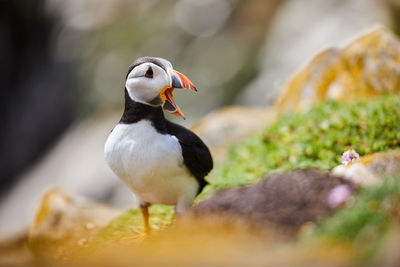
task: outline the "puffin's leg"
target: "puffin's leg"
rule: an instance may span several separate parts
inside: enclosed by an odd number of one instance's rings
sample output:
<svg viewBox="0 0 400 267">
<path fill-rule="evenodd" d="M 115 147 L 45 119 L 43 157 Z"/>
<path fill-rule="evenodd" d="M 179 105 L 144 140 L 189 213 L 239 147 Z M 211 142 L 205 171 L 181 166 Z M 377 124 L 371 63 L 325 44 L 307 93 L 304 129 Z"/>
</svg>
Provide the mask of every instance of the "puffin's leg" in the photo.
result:
<svg viewBox="0 0 400 267">
<path fill-rule="evenodd" d="M 180 196 L 175 206 L 175 219 L 179 220 L 180 215 L 186 211 L 186 210 L 190 209 L 198 193 L 199 189 L 199 184 L 193 178 L 192 181 L 194 182 L 189 185 L 191 186 L 186 187 L 183 195 Z"/>
<path fill-rule="evenodd" d="M 146 235 L 150 234 L 150 228 L 151 230 L 149 223 L 149 215 L 148 208 L 150 205 L 149 203 L 143 202 L 145 203 L 140 203 L 140 208 L 142 215 L 144 230 L 144 234 Z"/>
<path fill-rule="evenodd" d="M 193 195 L 189 195 L 179 200 L 175 207 L 175 212 L 174 217 L 179 220 L 180 215 L 186 211 L 186 210 L 190 209 L 194 201 L 194 199 L 196 195 L 194 193 Z"/>
</svg>

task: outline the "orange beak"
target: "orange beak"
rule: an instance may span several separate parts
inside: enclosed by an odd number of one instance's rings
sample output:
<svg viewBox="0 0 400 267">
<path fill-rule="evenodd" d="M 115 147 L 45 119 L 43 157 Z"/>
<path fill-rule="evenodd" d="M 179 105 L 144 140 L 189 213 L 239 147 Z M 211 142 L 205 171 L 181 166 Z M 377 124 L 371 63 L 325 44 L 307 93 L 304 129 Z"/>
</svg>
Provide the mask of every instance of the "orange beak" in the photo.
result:
<svg viewBox="0 0 400 267">
<path fill-rule="evenodd" d="M 176 104 L 173 99 L 173 92 L 176 88 L 192 90 L 193 91 L 197 91 L 196 87 L 193 84 L 185 75 L 176 71 L 172 69 L 167 69 L 167 73 L 170 81 L 169 86 L 166 86 L 160 93 L 160 98 L 164 101 L 163 105 L 163 109 L 170 113 L 185 119 L 184 115 L 180 109 Z"/>
</svg>

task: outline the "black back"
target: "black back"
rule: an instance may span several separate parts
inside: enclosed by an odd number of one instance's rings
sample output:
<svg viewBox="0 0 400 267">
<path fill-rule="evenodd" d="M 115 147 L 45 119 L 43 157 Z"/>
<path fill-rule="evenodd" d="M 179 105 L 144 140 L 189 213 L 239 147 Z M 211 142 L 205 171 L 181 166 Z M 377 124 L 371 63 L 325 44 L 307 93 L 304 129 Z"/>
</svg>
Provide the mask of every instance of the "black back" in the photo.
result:
<svg viewBox="0 0 400 267">
<path fill-rule="evenodd" d="M 135 123 L 143 119 L 146 119 L 150 121 L 155 129 L 161 134 L 169 134 L 175 136 L 178 140 L 181 146 L 184 162 L 185 165 L 198 182 L 199 184 L 199 188 L 198 192 L 199 194 L 208 183 L 204 178 L 213 168 L 213 160 L 208 148 L 196 134 L 185 128 L 177 124 L 171 122 L 165 119 L 162 108 L 160 107 L 154 107 L 134 101 L 129 96 L 125 89 L 125 107 L 124 112 L 119 123 L 128 124 Z"/>
<path fill-rule="evenodd" d="M 167 130 L 169 134 L 174 136 L 178 139 L 181 146 L 184 160 L 184 163 L 191 173 L 197 180 L 199 184 L 199 189 L 198 193 L 200 193 L 202 190 L 208 183 L 204 178 L 213 168 L 213 162 L 212 157 L 208 148 L 198 136 L 189 130 L 179 125 L 166 120 Z"/>
</svg>

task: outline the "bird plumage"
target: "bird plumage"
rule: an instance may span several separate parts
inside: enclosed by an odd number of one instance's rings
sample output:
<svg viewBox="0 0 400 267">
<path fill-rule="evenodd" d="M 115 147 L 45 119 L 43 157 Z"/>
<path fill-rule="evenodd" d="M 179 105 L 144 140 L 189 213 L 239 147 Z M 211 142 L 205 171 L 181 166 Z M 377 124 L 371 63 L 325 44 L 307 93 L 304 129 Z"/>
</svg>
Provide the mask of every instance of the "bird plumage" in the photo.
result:
<svg viewBox="0 0 400 267">
<path fill-rule="evenodd" d="M 178 140 L 181 146 L 184 162 L 184 163 L 191 173 L 196 179 L 199 184 L 198 194 L 202 191 L 202 189 L 209 183 L 203 178 L 213 169 L 213 161 L 210 153 L 206 145 L 202 141 L 199 137 L 189 130 L 177 124 L 173 123 L 169 121 L 166 121 L 168 134 L 175 136 Z"/>
<path fill-rule="evenodd" d="M 176 205 L 176 212 L 181 212 L 190 207 L 194 199 L 207 184 L 205 177 L 213 167 L 213 162 L 209 149 L 197 135 L 185 128 L 166 119 L 163 113 L 163 103 L 169 102 L 168 111 L 179 116 L 183 115 L 171 98 L 165 99 L 155 96 L 154 92 L 162 92 L 171 87 L 172 83 L 176 84 L 176 78 L 180 81 L 183 88 L 195 89 L 192 83 L 183 75 L 172 70 L 172 65 L 164 59 L 152 58 L 140 58 L 133 63 L 128 72 L 125 90 L 125 108 L 120 121 L 110 134 L 105 145 L 105 158 L 110 167 L 133 192 L 138 197 L 145 216 L 149 204 L 159 204 Z M 161 76 L 153 79 L 153 75 Z M 173 73 L 178 73 L 172 79 Z M 139 95 L 140 99 L 134 99 Z M 148 75 L 151 68 L 151 75 Z M 145 225 L 149 223 L 145 220 Z"/>
</svg>

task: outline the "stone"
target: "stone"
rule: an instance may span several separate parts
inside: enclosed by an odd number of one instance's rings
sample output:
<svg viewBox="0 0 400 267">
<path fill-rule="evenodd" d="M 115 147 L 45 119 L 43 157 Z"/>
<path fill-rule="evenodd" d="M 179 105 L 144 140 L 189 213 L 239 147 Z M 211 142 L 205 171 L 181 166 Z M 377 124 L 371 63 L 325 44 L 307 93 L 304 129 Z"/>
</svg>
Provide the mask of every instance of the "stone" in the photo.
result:
<svg viewBox="0 0 400 267">
<path fill-rule="evenodd" d="M 331 99 L 347 102 L 357 100 L 367 100 L 383 94 L 400 92 L 400 40 L 392 33 L 387 29 L 381 26 L 377 26 L 363 34 L 343 48 L 329 48 L 319 53 L 313 57 L 311 61 L 293 75 L 284 87 L 283 90 L 276 103 L 276 107 L 282 112 L 293 110 L 304 110 L 314 104 L 327 99 Z"/>
<path fill-rule="evenodd" d="M 69 250 L 70 247 L 74 248 L 85 247 L 97 231 L 109 223 L 111 219 L 115 218 L 122 213 L 122 210 L 117 209 L 96 203 L 92 203 L 80 197 L 70 195 L 65 192 L 55 188 L 51 188 L 45 192 L 39 205 L 33 221 L 28 232 L 28 240 L 29 246 L 34 253 L 36 257 L 47 260 L 61 259 L 65 256 L 64 252 Z"/>
<path fill-rule="evenodd" d="M 350 180 L 358 185 L 365 186 L 369 186 L 374 185 L 380 182 L 386 176 L 400 174 L 400 151 L 390 151 L 388 152 L 379 152 L 370 154 L 362 157 L 358 160 L 351 163 L 347 165 L 340 165 L 334 168 L 332 171 L 333 174 L 342 176 Z"/>
<path fill-rule="evenodd" d="M 22 266 L 26 267 L 31 266 L 35 266 L 33 260 L 32 254 L 27 244 L 27 237 L 25 232 L 24 234 L 12 237 L 12 238 L 0 240 L 0 266 Z"/>
<path fill-rule="evenodd" d="M 387 26 L 391 26 L 387 10 L 387 2 L 379 0 L 354 0 L 350 1 L 334 0 L 288 0 L 280 1 L 281 5 L 273 16 L 264 38 L 264 46 L 261 52 L 257 54 L 258 66 L 259 70 L 257 77 L 250 82 L 236 99 L 238 104 L 255 105 L 272 105 L 280 93 L 285 81 L 292 76 L 295 71 L 301 67 L 315 55 L 317 51 L 321 51 L 333 44 L 341 45 L 361 31 L 377 22 Z"/>
<path fill-rule="evenodd" d="M 272 226 L 287 234 L 292 235 L 298 231 L 305 224 L 311 222 L 315 222 L 324 216 L 331 214 L 335 209 L 328 204 L 328 200 L 331 190 L 340 185 L 350 184 L 345 179 L 331 174 L 313 169 L 306 169 L 286 172 L 268 177 L 253 185 L 243 187 L 227 189 L 223 189 L 217 192 L 209 198 L 200 203 L 192 209 L 191 215 L 200 218 L 213 214 L 231 217 L 233 221 L 239 218 L 252 222 L 262 227 L 266 226 L 268 228 Z"/>
<path fill-rule="evenodd" d="M 261 108 L 234 106 L 230 106 L 218 110 L 208 115 L 191 126 L 191 129 L 200 136 L 209 147 L 216 163 L 220 162 L 225 158 L 228 147 L 237 142 L 254 133 L 263 129 L 276 118 L 274 109 L 270 108 Z"/>
</svg>

